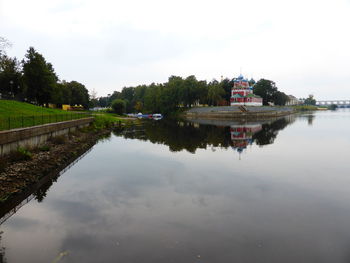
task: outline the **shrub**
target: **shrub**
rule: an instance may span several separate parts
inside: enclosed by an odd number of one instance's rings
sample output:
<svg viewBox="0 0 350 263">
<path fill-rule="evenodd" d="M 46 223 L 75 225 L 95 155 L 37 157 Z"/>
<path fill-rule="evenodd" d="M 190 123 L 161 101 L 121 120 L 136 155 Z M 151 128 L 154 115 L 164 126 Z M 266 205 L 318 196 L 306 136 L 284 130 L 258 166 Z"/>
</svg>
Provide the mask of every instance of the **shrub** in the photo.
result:
<svg viewBox="0 0 350 263">
<path fill-rule="evenodd" d="M 96 116 L 95 117 L 95 121 L 94 119 L 93 125 L 96 130 L 107 128 L 108 128 L 112 127 L 114 122 L 115 122 L 115 118 L 114 118 L 110 116 L 102 115 L 98 115 Z"/>
<path fill-rule="evenodd" d="M 18 151 L 11 152 L 9 156 L 10 161 L 15 162 L 23 161 L 28 160 L 30 160 L 32 157 L 32 155 L 30 151 L 24 148 L 20 147 L 16 150 Z"/>
<path fill-rule="evenodd" d="M 111 106 L 112 106 L 113 111 L 118 114 L 121 115 L 124 113 L 125 113 L 126 107 L 126 102 L 124 100 L 120 99 L 117 99 L 113 101 Z"/>
<path fill-rule="evenodd" d="M 42 151 L 49 151 L 50 150 L 50 146 L 48 145 L 43 145 L 39 147 L 39 150 Z"/>
</svg>

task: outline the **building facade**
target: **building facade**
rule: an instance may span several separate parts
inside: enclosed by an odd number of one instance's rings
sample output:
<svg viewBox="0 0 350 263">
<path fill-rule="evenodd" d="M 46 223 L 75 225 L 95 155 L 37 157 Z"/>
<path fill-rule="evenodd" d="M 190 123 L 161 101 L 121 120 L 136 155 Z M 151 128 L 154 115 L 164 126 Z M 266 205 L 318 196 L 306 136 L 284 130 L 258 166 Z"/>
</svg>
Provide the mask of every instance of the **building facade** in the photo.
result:
<svg viewBox="0 0 350 263">
<path fill-rule="evenodd" d="M 260 96 L 253 94 L 253 86 L 250 86 L 249 81 L 246 79 L 241 75 L 236 79 L 234 81 L 234 85 L 231 91 L 231 95 L 230 104 L 232 106 L 236 105 L 257 106 L 262 106 L 263 104 L 263 100 Z"/>
</svg>

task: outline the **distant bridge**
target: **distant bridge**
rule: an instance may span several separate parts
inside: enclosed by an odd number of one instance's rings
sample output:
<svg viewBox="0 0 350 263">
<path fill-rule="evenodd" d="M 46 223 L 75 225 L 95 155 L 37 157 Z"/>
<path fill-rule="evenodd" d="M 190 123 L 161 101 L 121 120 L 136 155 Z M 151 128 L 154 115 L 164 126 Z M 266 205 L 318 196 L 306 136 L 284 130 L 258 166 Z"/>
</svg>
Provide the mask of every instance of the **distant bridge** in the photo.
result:
<svg viewBox="0 0 350 263">
<path fill-rule="evenodd" d="M 320 106 L 324 106 L 337 105 L 339 107 L 350 107 L 350 100 L 324 100 L 322 101 L 316 101 L 316 105 Z"/>
</svg>

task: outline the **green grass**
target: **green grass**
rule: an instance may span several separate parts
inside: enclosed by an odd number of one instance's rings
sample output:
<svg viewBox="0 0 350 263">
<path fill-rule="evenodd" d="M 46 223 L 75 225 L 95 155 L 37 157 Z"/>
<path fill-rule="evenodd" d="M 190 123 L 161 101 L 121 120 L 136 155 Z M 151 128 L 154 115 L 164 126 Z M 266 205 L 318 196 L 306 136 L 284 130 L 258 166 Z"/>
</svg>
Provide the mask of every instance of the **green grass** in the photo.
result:
<svg viewBox="0 0 350 263">
<path fill-rule="evenodd" d="M 71 112 L 64 111 L 59 109 L 52 109 L 33 105 L 28 103 L 15 101 L 7 100 L 0 100 L 0 116 L 3 117 L 8 117 L 27 116 L 38 115 L 59 114 L 70 114 Z"/>
<path fill-rule="evenodd" d="M 7 100 L 0 100 L 0 130 L 7 130 L 16 128 L 27 127 L 44 124 L 71 120 L 74 119 L 79 119 L 86 116 L 85 114 L 77 113 L 69 111 L 65 111 L 57 109 L 53 109 L 37 106 L 27 103 L 15 101 Z"/>
</svg>

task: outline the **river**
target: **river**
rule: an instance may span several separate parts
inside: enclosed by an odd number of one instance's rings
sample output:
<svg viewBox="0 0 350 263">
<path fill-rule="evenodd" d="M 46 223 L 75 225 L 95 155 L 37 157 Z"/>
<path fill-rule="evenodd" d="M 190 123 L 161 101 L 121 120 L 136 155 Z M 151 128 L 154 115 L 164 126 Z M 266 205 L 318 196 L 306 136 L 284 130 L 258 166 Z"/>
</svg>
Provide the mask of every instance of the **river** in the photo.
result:
<svg viewBox="0 0 350 263">
<path fill-rule="evenodd" d="M 56 179 L 37 192 L 20 208 L 0 225 L 0 262 L 16 263 L 61 262 L 133 262 L 137 263 L 176 262 L 285 262 L 350 262 L 350 110 L 338 110 L 295 115 L 273 121 L 248 123 L 211 121 L 186 122 L 150 121 L 126 130 L 114 132 L 111 136 L 100 141 L 84 156 Z"/>
</svg>

